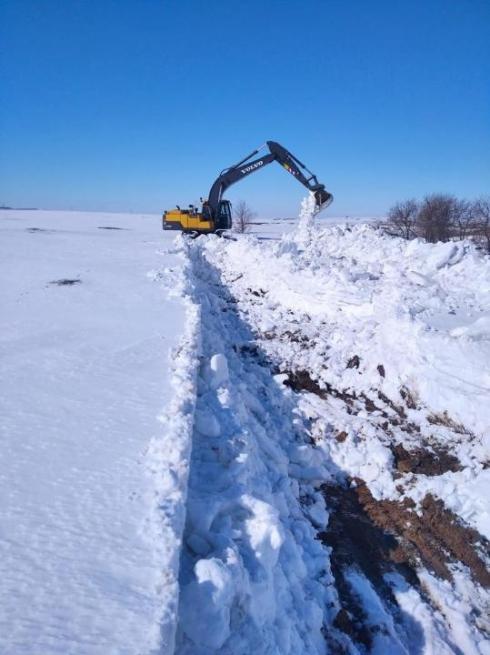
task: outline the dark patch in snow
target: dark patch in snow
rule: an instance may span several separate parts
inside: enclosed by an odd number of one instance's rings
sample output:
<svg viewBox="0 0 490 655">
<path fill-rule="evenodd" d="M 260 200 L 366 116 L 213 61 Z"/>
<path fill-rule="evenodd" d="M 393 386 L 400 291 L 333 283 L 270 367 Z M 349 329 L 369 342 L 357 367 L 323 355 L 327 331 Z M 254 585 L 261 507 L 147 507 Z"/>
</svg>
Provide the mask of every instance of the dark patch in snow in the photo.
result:
<svg viewBox="0 0 490 655">
<path fill-rule="evenodd" d="M 448 413 L 446 411 L 438 414 L 437 413 L 433 413 L 427 416 L 427 419 L 430 424 L 435 425 L 443 426 L 447 427 L 453 431 L 458 434 L 465 435 L 471 435 L 472 433 L 466 429 L 464 425 L 458 423 L 449 417 Z"/>
<path fill-rule="evenodd" d="M 350 358 L 347 364 L 347 368 L 350 369 L 354 368 L 358 369 L 360 365 L 360 359 L 358 355 L 354 355 L 354 356 Z"/>
<path fill-rule="evenodd" d="M 287 386 L 291 388 L 295 391 L 306 391 L 314 394 L 322 398 L 326 398 L 330 395 L 336 398 L 342 399 L 347 405 L 352 406 L 355 399 L 357 399 L 355 394 L 345 391 L 340 391 L 333 388 L 330 384 L 322 382 L 321 384 L 312 378 L 309 372 L 304 370 L 292 371 L 283 371 L 288 375 L 288 379 L 283 383 Z"/>
<path fill-rule="evenodd" d="M 280 335 L 281 340 L 287 340 L 294 343 L 308 344 L 310 340 L 298 330 L 293 332 L 288 330 Z"/>
<path fill-rule="evenodd" d="M 98 229 L 105 230 L 127 230 L 130 228 L 126 228 L 111 226 L 99 226 Z"/>
<path fill-rule="evenodd" d="M 253 289 L 248 289 L 249 292 L 256 297 L 262 297 L 266 295 L 266 291 L 265 291 L 262 289 L 255 290 Z"/>
<path fill-rule="evenodd" d="M 400 394 L 404 401 L 408 409 L 412 409 L 414 410 L 418 408 L 417 403 L 413 395 L 410 390 L 404 387 L 400 389 Z"/>
<path fill-rule="evenodd" d="M 381 377 L 385 378 L 385 369 L 383 365 L 381 364 L 380 363 L 377 367 L 377 370 L 379 374 Z"/>
<path fill-rule="evenodd" d="M 395 403 L 387 396 L 382 392 L 378 390 L 378 399 L 387 405 L 402 419 L 406 419 L 407 417 L 405 410 L 402 406 Z"/>
<path fill-rule="evenodd" d="M 420 474 L 432 476 L 439 475 L 449 471 L 454 472 L 461 471 L 463 468 L 456 456 L 450 454 L 447 450 L 439 446 L 432 446 L 432 452 L 423 448 L 416 448 L 412 450 L 406 450 L 402 443 L 392 446 L 396 469 L 402 473 L 409 473 Z"/>
<path fill-rule="evenodd" d="M 77 284 L 79 284 L 83 281 L 79 278 L 75 279 L 70 279 L 64 278 L 66 279 L 61 279 L 52 281 L 49 283 L 50 285 L 65 286 L 71 286 Z"/>
</svg>

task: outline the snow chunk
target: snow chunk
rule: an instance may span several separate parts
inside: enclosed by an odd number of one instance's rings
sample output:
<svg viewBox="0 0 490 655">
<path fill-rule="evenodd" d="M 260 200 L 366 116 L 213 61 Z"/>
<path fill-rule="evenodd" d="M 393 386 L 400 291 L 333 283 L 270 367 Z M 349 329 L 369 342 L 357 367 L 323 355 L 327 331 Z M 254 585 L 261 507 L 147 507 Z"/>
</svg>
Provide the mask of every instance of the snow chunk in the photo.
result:
<svg viewBox="0 0 490 655">
<path fill-rule="evenodd" d="M 200 409 L 195 412 L 195 427 L 202 435 L 214 438 L 219 437 L 221 430 L 219 422 L 213 413 L 209 410 Z"/>
<path fill-rule="evenodd" d="M 280 549 L 284 541 L 284 536 L 277 509 L 265 502 L 248 495 L 244 495 L 241 500 L 242 505 L 250 511 L 251 517 L 245 521 L 246 530 L 251 547 L 255 552 L 258 560 L 268 568 L 272 567 L 276 564 Z"/>
<path fill-rule="evenodd" d="M 461 326 L 451 330 L 450 335 L 454 337 L 458 337 L 462 336 L 475 341 L 482 341 L 490 340 L 490 316 L 484 316 L 479 318 L 469 325 Z"/>
<path fill-rule="evenodd" d="M 230 634 L 230 608 L 234 593 L 234 587 L 232 575 L 225 563 L 215 557 L 210 559 L 201 559 L 195 564 L 194 571 L 196 579 L 186 586 L 182 592 L 181 614 L 182 626 L 187 634 L 192 638 L 194 642 L 213 649 L 220 649 Z"/>
<path fill-rule="evenodd" d="M 222 353 L 218 353 L 211 356 L 211 358 L 205 372 L 205 378 L 207 382 L 212 388 L 216 389 L 224 384 L 228 381 L 229 376 L 227 359 Z"/>
<path fill-rule="evenodd" d="M 431 253 L 426 261 L 428 269 L 440 269 L 446 266 L 451 266 L 459 262 L 465 254 L 465 247 L 463 243 L 446 242 L 448 243 L 441 243 L 435 244 Z"/>
</svg>

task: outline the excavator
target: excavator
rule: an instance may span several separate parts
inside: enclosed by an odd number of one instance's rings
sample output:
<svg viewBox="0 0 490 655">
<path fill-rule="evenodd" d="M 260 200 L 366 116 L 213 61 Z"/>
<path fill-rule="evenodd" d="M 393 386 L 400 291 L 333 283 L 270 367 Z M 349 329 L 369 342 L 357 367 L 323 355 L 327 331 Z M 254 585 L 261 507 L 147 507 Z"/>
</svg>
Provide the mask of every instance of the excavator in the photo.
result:
<svg viewBox="0 0 490 655">
<path fill-rule="evenodd" d="M 220 235 L 232 227 L 232 214 L 230 201 L 223 199 L 223 193 L 234 183 L 276 161 L 308 189 L 314 194 L 317 212 L 323 209 L 332 203 L 333 197 L 326 189 L 324 185 L 319 183 L 316 176 L 290 152 L 278 143 L 273 141 L 267 141 L 264 145 L 258 148 L 236 164 L 223 170 L 213 184 L 206 201 L 201 198 L 202 206 L 201 211 L 193 205 L 189 205 L 188 209 L 183 209 L 179 206 L 163 213 L 162 226 L 164 230 L 179 230 L 193 236 L 212 233 Z M 263 148 L 267 148 L 270 152 L 250 162 Z"/>
</svg>

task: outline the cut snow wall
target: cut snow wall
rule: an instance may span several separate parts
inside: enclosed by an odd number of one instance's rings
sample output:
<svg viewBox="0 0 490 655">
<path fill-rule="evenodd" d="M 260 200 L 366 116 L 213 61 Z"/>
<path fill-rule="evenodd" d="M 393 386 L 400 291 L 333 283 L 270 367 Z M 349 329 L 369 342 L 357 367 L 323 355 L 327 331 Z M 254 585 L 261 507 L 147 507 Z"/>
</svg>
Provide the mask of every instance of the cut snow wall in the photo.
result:
<svg viewBox="0 0 490 655">
<path fill-rule="evenodd" d="M 196 394 L 196 385 L 200 346 L 200 306 L 192 301 L 192 274 L 187 263 L 176 274 L 168 270 L 156 276 L 168 282 L 167 287 L 171 289 L 170 295 L 181 298 L 186 308 L 185 328 L 179 346 L 170 352 L 171 402 L 159 418 L 163 426 L 162 435 L 152 440 L 147 455 L 147 466 L 153 478 L 156 497 L 154 501 L 155 509 L 151 529 L 162 573 L 160 587 L 162 614 L 160 618 L 161 636 L 160 648 L 162 653 L 170 655 L 174 652 L 179 598 L 179 572 L 180 556 L 186 513 L 187 490 L 191 452 Z M 186 245 L 180 236 L 175 239 L 183 254 Z"/>
</svg>

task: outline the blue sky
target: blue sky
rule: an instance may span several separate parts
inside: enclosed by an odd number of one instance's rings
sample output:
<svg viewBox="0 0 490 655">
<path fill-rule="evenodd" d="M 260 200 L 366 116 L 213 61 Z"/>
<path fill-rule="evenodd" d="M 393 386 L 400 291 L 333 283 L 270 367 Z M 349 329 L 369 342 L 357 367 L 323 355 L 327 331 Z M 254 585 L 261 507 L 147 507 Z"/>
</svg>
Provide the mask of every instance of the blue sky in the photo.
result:
<svg viewBox="0 0 490 655">
<path fill-rule="evenodd" d="M 217 173 L 268 139 L 278 140 L 309 166 L 335 197 L 331 215 L 382 214 L 395 200 L 441 191 L 469 197 L 490 193 L 490 2 L 486 0 L 250 0 L 246 2 L 181 0 L 0 0 L 0 202 L 17 206 L 122 211 L 153 211 L 197 201 L 200 195 L 206 195 Z M 305 190 L 275 164 L 228 190 L 229 200 L 244 199 L 263 216 L 295 215 Z"/>
</svg>

